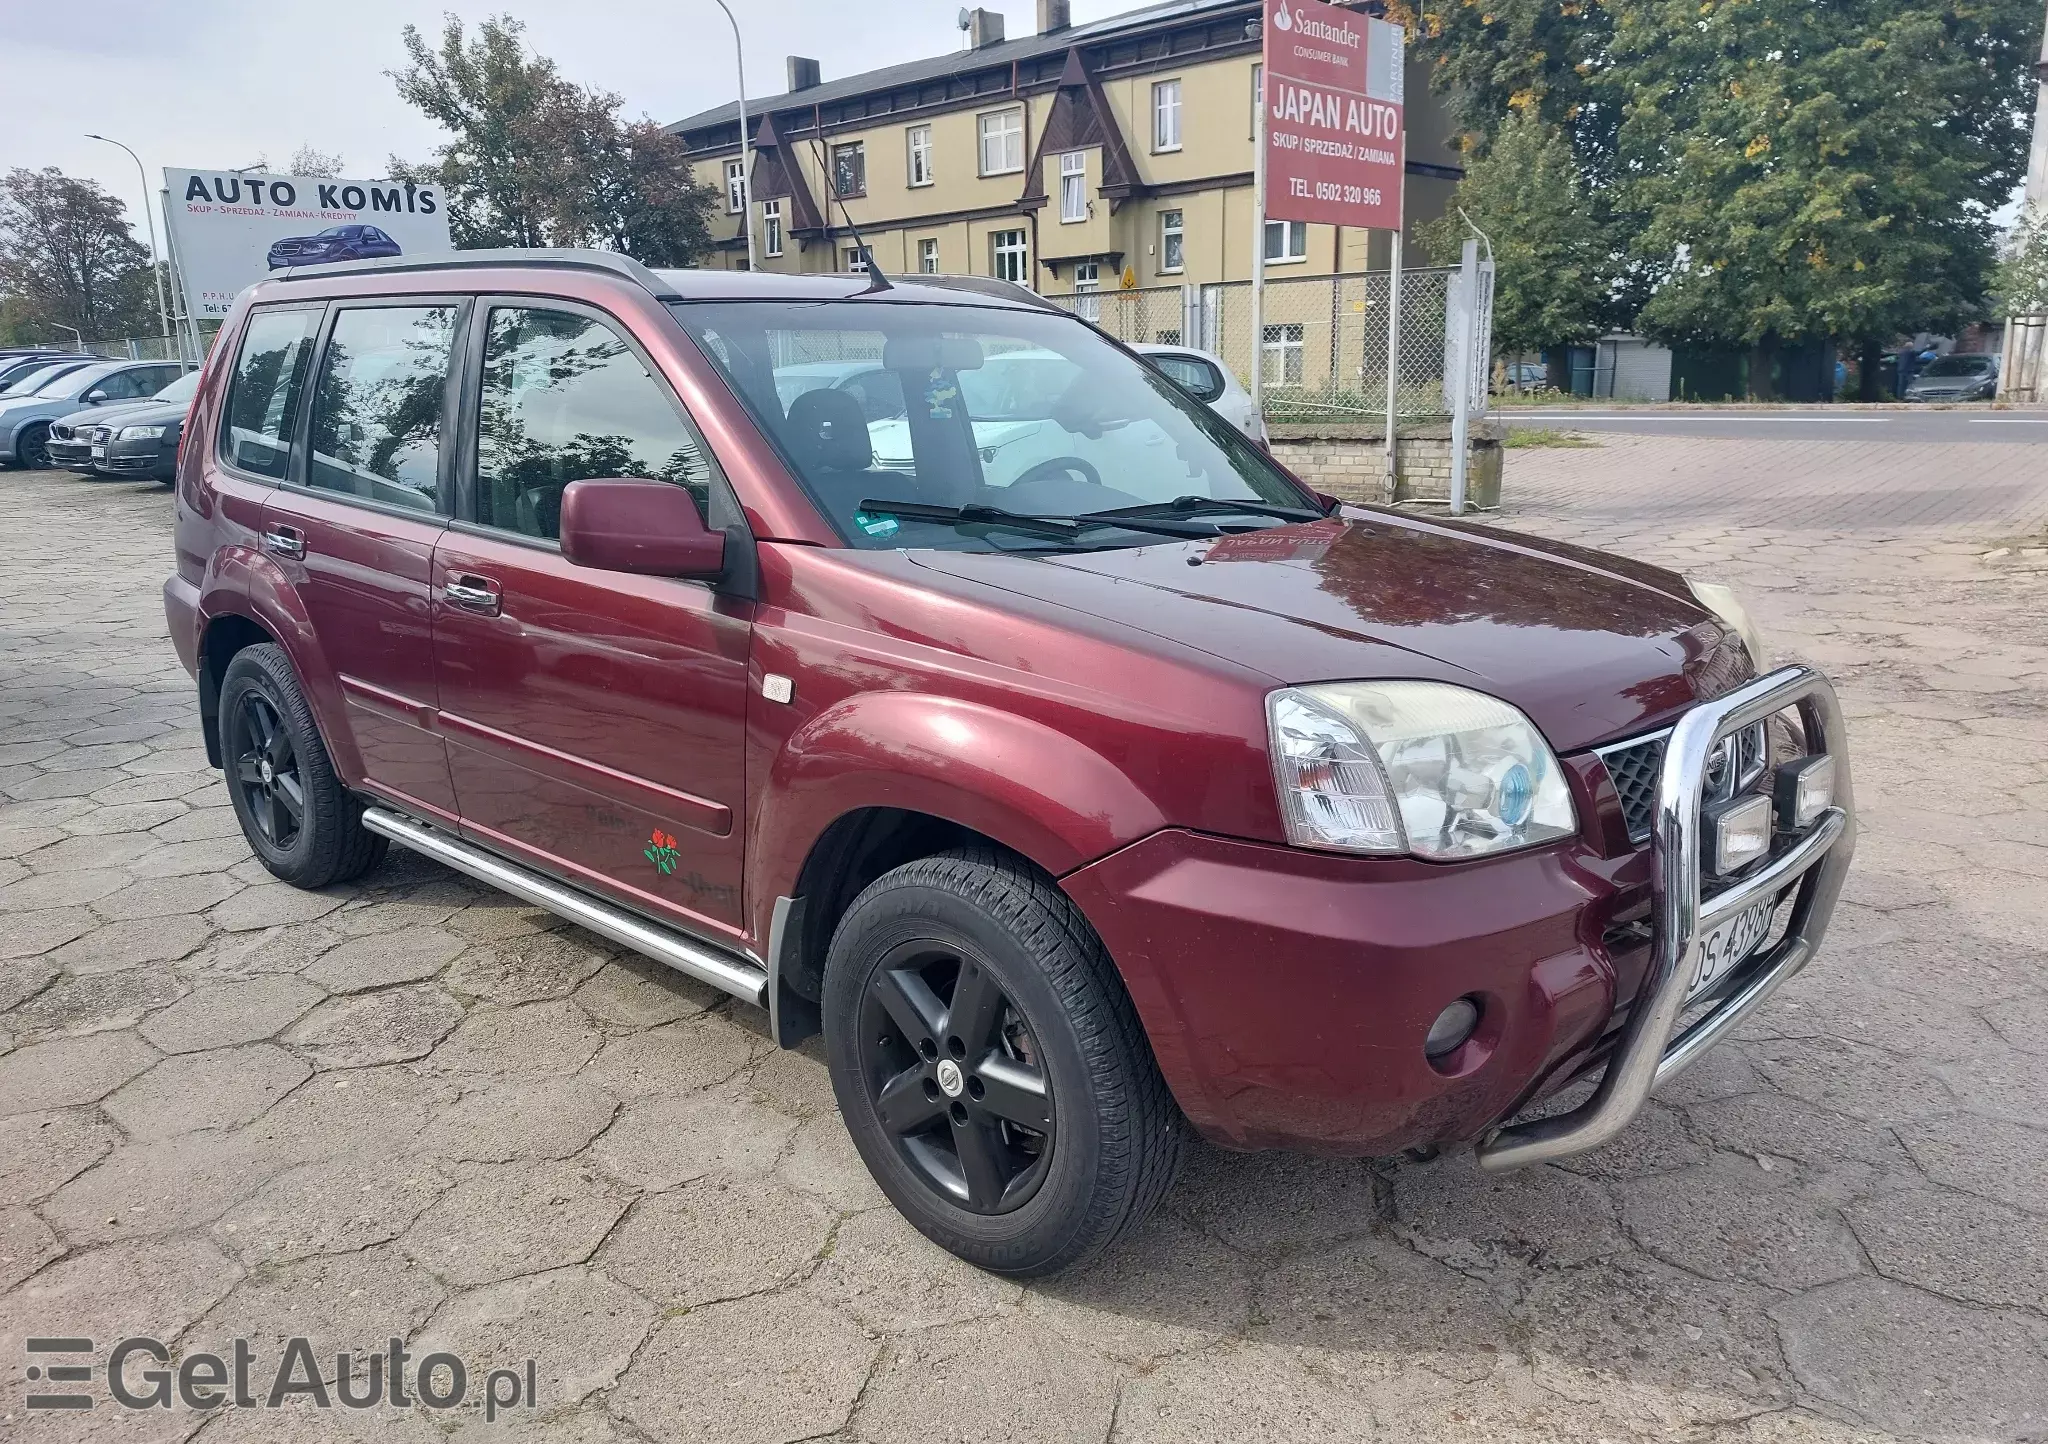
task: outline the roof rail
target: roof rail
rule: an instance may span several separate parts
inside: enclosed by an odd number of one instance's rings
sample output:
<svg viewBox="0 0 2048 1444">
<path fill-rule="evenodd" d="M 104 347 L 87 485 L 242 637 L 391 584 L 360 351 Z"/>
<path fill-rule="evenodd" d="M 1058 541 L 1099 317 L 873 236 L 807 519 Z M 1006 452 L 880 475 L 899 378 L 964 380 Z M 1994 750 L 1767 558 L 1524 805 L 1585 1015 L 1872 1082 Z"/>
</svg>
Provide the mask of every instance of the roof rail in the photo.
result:
<svg viewBox="0 0 2048 1444">
<path fill-rule="evenodd" d="M 374 258 L 286 268 L 277 278 L 286 280 L 398 272 L 418 272 L 512 266 L 589 270 L 605 272 L 634 283 L 662 302 L 683 299 L 677 289 L 643 264 L 621 253 L 592 249 L 562 248 L 490 248 L 458 251 L 427 256 Z"/>
<path fill-rule="evenodd" d="M 984 295 L 1016 302 L 1040 309 L 1059 311 L 1063 309 L 1028 287 L 1018 283 L 992 277 L 974 275 L 926 273 L 903 276 L 906 282 Z"/>
</svg>

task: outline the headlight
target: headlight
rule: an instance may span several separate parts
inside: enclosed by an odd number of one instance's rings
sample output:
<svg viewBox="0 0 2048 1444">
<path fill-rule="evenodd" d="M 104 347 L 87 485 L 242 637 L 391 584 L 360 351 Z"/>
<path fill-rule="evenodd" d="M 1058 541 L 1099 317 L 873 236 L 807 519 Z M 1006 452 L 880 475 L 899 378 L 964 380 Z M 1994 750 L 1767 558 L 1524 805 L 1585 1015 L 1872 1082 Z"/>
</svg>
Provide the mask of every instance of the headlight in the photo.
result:
<svg viewBox="0 0 2048 1444">
<path fill-rule="evenodd" d="M 1409 854 L 1432 859 L 1467 858 L 1551 841 L 1576 832 L 1575 812 L 1561 771 L 1544 738 L 1520 711 L 1496 698 L 1444 683 L 1397 681 L 1323 684 L 1276 690 L 1268 699 L 1269 727 L 1281 807 L 1290 843 L 1301 846 L 1366 853 Z"/>
<path fill-rule="evenodd" d="M 126 441 L 161 438 L 167 427 L 160 425 L 154 426 L 130 426 L 121 428 L 116 434 L 115 440 Z"/>
<path fill-rule="evenodd" d="M 1741 638 L 1748 650 L 1753 667 L 1761 673 L 1768 659 L 1761 634 L 1733 590 L 1724 585 L 1688 577 L 1688 584 L 1696 600 L 1714 614 Z"/>
</svg>

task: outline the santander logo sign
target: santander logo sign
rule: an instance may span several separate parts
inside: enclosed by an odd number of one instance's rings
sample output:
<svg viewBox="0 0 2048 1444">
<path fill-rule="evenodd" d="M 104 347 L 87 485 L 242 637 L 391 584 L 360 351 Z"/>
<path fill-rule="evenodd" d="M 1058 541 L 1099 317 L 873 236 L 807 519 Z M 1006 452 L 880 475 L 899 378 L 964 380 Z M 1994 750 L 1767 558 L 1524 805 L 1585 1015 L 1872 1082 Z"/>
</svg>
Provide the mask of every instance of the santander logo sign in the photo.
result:
<svg viewBox="0 0 2048 1444">
<path fill-rule="evenodd" d="M 1274 28 L 1283 33 L 1298 33 L 1303 38 L 1316 40 L 1354 50 L 1361 49 L 1363 42 L 1363 36 L 1348 23 L 1332 24 L 1291 10 L 1284 3 L 1274 10 L 1272 21 Z"/>
</svg>

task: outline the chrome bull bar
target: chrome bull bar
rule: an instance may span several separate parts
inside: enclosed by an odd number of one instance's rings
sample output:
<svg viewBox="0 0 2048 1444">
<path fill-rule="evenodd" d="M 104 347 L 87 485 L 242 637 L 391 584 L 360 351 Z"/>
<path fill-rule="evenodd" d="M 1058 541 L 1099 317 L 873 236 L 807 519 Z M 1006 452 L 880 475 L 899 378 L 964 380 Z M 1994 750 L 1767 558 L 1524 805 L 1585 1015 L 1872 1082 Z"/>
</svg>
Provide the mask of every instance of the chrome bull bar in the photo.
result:
<svg viewBox="0 0 2048 1444">
<path fill-rule="evenodd" d="M 1477 1143 L 1477 1160 L 1487 1171 L 1503 1171 L 1578 1154 L 1606 1143 L 1628 1128 L 1651 1094 L 1710 1049 L 1808 962 L 1820 945 L 1841 891 L 1854 847 L 1853 802 L 1842 717 L 1833 688 L 1817 670 L 1797 665 L 1784 668 L 1686 714 L 1672 731 L 1663 759 L 1653 841 L 1652 956 L 1622 1036 L 1591 1099 L 1569 1113 L 1499 1128 Z M 1755 874 L 1703 902 L 1701 803 L 1709 760 L 1721 739 L 1794 706 L 1800 713 L 1809 753 L 1834 757 L 1834 805 L 1787 845 L 1781 841 L 1772 860 Z M 1798 890 L 1783 938 L 1743 965 L 1713 1009 L 1674 1037 L 1701 944 L 1720 921 L 1796 885 Z"/>
</svg>

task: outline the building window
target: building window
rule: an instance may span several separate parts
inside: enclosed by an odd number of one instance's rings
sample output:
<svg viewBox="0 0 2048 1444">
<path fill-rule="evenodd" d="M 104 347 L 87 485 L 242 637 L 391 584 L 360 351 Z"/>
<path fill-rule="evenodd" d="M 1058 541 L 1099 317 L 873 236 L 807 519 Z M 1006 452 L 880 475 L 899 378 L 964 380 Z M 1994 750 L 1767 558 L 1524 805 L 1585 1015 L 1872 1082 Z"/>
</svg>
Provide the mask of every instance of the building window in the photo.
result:
<svg viewBox="0 0 2048 1444">
<path fill-rule="evenodd" d="M 763 252 L 766 257 L 780 257 L 783 253 L 782 201 L 778 200 L 764 201 L 762 208 Z"/>
<path fill-rule="evenodd" d="M 936 275 L 939 271 L 939 243 L 937 238 L 924 238 L 919 241 L 918 266 L 919 273 Z"/>
<path fill-rule="evenodd" d="M 1183 213 L 1179 208 L 1160 212 L 1159 270 L 1161 274 L 1178 274 L 1184 270 L 1184 244 Z"/>
<path fill-rule="evenodd" d="M 865 175 L 864 142 L 834 145 L 831 151 L 833 192 L 841 198 L 865 195 Z"/>
<path fill-rule="evenodd" d="M 991 272 L 996 278 L 1028 285 L 1028 257 L 1027 234 L 1022 228 L 994 232 L 991 236 L 992 258 Z"/>
<path fill-rule="evenodd" d="M 979 117 L 980 155 L 980 175 L 988 176 L 1021 171 L 1023 167 L 1023 119 L 1021 111 L 1013 109 L 983 114 Z"/>
<path fill-rule="evenodd" d="M 908 184 L 912 187 L 920 187 L 932 184 L 934 180 L 932 144 L 932 133 L 930 125 L 918 125 L 908 129 Z"/>
<path fill-rule="evenodd" d="M 1307 226 L 1306 222 L 1269 220 L 1265 227 L 1265 258 L 1268 263 L 1291 263 L 1305 261 L 1307 257 Z"/>
<path fill-rule="evenodd" d="M 1084 222 L 1088 216 L 1088 208 L 1084 151 L 1064 152 L 1060 157 L 1060 198 L 1062 223 Z"/>
<path fill-rule="evenodd" d="M 726 189 L 729 214 L 739 214 L 745 209 L 746 195 L 746 180 L 743 160 L 728 160 L 724 167 Z"/>
<path fill-rule="evenodd" d="M 1304 378 L 1304 327 L 1300 324 L 1264 325 L 1262 351 L 1262 378 L 1267 385 L 1300 385 Z"/>
<path fill-rule="evenodd" d="M 1096 260 L 1076 262 L 1073 273 L 1073 289 L 1076 295 L 1075 313 L 1083 319 L 1093 322 L 1100 320 L 1100 290 L 1100 265 Z"/>
<path fill-rule="evenodd" d="M 850 245 L 843 248 L 844 270 L 857 274 L 864 274 L 869 270 L 868 253 L 865 248 L 857 245 Z"/>
<path fill-rule="evenodd" d="M 1180 150 L 1182 142 L 1181 115 L 1181 82 L 1177 79 L 1156 82 L 1152 88 L 1153 130 L 1153 151 L 1160 152 Z"/>
</svg>

